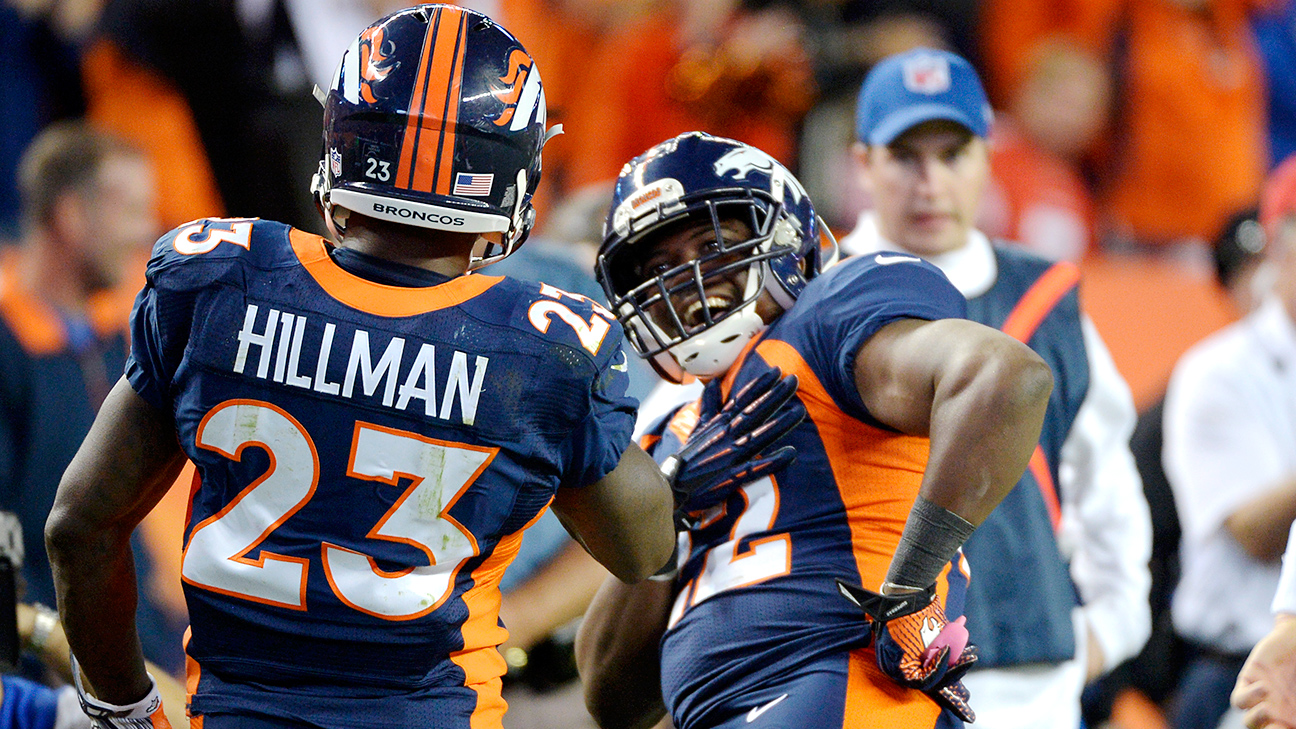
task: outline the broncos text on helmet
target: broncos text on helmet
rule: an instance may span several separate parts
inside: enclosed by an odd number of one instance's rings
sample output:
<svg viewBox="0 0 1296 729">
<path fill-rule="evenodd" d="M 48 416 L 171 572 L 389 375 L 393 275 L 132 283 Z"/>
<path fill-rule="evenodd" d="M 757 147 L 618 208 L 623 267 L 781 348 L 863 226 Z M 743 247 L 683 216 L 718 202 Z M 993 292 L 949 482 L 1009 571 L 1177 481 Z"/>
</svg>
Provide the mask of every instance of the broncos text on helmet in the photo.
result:
<svg viewBox="0 0 1296 729">
<path fill-rule="evenodd" d="M 453 5 L 428 3 L 385 16 L 359 34 L 343 56 L 324 102 L 323 156 L 311 188 L 335 239 L 343 234 L 348 211 L 388 221 L 433 229 L 483 234 L 485 250 L 474 250 L 473 269 L 505 257 L 523 243 L 535 218 L 531 200 L 541 176 L 541 150 L 546 140 L 546 106 L 542 84 L 533 60 L 514 36 L 485 15 Z"/>
<path fill-rule="evenodd" d="M 837 246 L 799 181 L 771 156 L 744 143 L 691 131 L 661 143 L 626 164 L 617 179 L 596 265 L 596 275 L 636 351 L 669 381 L 680 382 L 686 375 L 713 377 L 724 373 L 765 324 L 756 312 L 756 301 L 765 290 L 785 309 L 790 308 L 808 281 L 836 261 Z M 665 271 L 640 271 L 640 265 L 651 246 L 644 246 L 666 227 L 687 220 L 709 220 L 715 229 L 718 246 L 693 260 Z M 748 272 L 740 301 L 719 301 L 705 294 L 707 284 L 744 267 Z M 729 220 L 743 221 L 753 233 L 742 241 L 724 240 L 720 223 Z M 676 310 L 672 297 L 701 304 L 701 322 L 685 325 L 685 312 Z M 662 327 L 648 312 L 663 307 L 674 326 Z"/>
</svg>

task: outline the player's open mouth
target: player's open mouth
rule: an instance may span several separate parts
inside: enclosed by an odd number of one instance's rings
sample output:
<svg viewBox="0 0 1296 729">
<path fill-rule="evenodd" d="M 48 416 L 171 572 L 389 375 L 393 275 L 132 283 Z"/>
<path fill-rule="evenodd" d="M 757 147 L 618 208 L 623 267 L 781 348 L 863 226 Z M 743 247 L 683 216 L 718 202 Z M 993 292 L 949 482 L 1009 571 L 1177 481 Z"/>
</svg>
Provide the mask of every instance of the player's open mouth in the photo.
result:
<svg viewBox="0 0 1296 729">
<path fill-rule="evenodd" d="M 698 300 L 687 306 L 681 318 L 686 327 L 692 329 L 706 323 L 703 300 Z M 713 322 L 734 307 L 734 302 L 730 297 L 713 295 L 705 298 L 705 306 L 710 309 L 711 318 Z"/>
</svg>

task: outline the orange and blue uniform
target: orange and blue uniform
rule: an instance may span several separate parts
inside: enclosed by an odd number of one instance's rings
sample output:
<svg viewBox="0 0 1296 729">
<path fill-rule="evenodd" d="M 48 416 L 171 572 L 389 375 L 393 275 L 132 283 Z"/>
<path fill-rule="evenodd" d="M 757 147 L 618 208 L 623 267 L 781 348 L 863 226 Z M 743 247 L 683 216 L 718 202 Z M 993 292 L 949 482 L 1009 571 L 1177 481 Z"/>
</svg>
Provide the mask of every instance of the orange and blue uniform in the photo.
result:
<svg viewBox="0 0 1296 729">
<path fill-rule="evenodd" d="M 196 466 L 185 533 L 182 575 L 192 623 L 187 648 L 192 713 L 216 726 L 248 716 L 328 727 L 416 726 L 459 729 L 499 727 L 504 708 L 499 686 L 506 667 L 495 647 L 507 637 L 498 619 L 500 577 L 518 549 L 523 530 L 541 515 L 559 488 L 581 488 L 612 471 L 629 442 L 636 404 L 627 397 L 621 334 L 610 314 L 589 300 L 540 284 L 475 274 L 452 278 L 327 246 L 323 239 L 267 220 L 199 220 L 159 240 L 132 318 L 133 343 L 126 374 L 141 397 L 174 416 L 181 446 Z"/>
<path fill-rule="evenodd" d="M 699 525 L 688 534 L 687 555 L 679 577 L 679 590 L 662 645 L 662 688 L 672 718 L 681 729 L 728 727 L 928 727 L 960 725 L 921 692 L 902 688 L 878 671 L 862 613 L 838 594 L 836 578 L 878 590 L 924 476 L 929 444 L 926 438 L 902 434 L 876 420 L 866 409 L 853 378 L 855 355 L 867 339 L 888 323 L 904 318 L 931 320 L 964 316 L 965 300 L 939 270 L 911 256 L 884 254 L 848 260 L 811 281 L 793 307 L 774 322 L 723 379 L 707 384 L 727 394 L 774 366 L 799 378 L 798 395 L 809 415 L 785 441 L 797 449 L 797 460 L 782 472 L 742 486 L 726 503 L 701 516 Z M 648 431 L 643 441 L 659 459 L 678 448 L 696 422 L 699 403 L 680 408 Z M 938 580 L 938 594 L 951 618 L 961 615 L 966 585 L 965 565 L 951 563 Z"/>
</svg>

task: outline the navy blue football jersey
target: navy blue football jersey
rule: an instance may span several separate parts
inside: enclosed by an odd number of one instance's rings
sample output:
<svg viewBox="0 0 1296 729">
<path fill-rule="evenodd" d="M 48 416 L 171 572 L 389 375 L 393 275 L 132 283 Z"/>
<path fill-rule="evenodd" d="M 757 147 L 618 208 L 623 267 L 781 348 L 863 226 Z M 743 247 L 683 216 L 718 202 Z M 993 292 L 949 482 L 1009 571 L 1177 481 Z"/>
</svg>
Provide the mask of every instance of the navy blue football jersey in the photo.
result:
<svg viewBox="0 0 1296 729">
<path fill-rule="evenodd" d="M 774 366 L 799 378 L 798 396 L 809 415 L 785 441 L 797 449 L 797 460 L 777 474 L 743 485 L 726 503 L 703 515 L 687 539 L 679 590 L 662 645 L 662 691 L 678 727 L 710 726 L 747 712 L 789 690 L 787 682 L 869 642 L 864 615 L 838 593 L 836 578 L 879 590 L 922 480 L 928 452 L 928 439 L 899 433 L 875 420 L 867 411 L 854 381 L 854 361 L 859 348 L 882 327 L 901 318 L 930 320 L 963 317 L 967 303 L 938 269 L 912 256 L 881 254 L 846 260 L 811 282 L 791 310 L 776 320 L 726 379 L 707 386 L 733 392 Z M 819 696 L 820 724 L 803 717 L 803 726 L 843 726 L 842 712 L 868 711 L 865 726 L 933 726 L 940 709 L 920 692 L 901 689 L 877 670 L 870 651 L 867 660 L 852 661 L 846 703 Z M 679 448 L 697 421 L 698 402 L 665 419 L 645 440 L 659 460 Z M 961 614 L 966 574 L 951 564 L 937 586 L 951 618 Z"/>
<path fill-rule="evenodd" d="M 351 274 L 331 259 L 325 240 L 268 220 L 202 220 L 173 231 L 158 242 L 132 316 L 132 352 L 126 373 L 136 392 L 174 417 L 181 446 L 197 468 L 185 531 L 182 574 L 193 630 L 186 649 L 202 675 L 193 706 L 200 711 L 235 710 L 265 700 L 240 685 L 366 687 L 371 696 L 459 687 L 477 691 L 478 710 L 498 703 L 498 679 L 506 668 L 495 647 L 507 636 L 498 621 L 499 580 L 519 546 L 522 530 L 540 516 L 559 488 L 580 488 L 612 471 L 629 442 L 637 403 L 625 397 L 627 379 L 621 332 L 610 313 L 590 300 L 541 284 L 469 273 L 426 288 L 391 287 Z"/>
</svg>

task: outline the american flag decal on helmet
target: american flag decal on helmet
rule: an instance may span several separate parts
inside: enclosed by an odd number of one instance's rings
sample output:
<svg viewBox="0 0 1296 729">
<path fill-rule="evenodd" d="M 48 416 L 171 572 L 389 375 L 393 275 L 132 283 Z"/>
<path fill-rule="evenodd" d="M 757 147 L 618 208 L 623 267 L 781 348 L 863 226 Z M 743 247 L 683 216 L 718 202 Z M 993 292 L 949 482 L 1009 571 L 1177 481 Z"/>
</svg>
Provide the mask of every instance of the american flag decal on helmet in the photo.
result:
<svg viewBox="0 0 1296 729">
<path fill-rule="evenodd" d="M 489 196 L 493 181 L 493 173 L 480 174 L 462 173 L 456 173 L 452 195 L 475 196 Z"/>
</svg>

